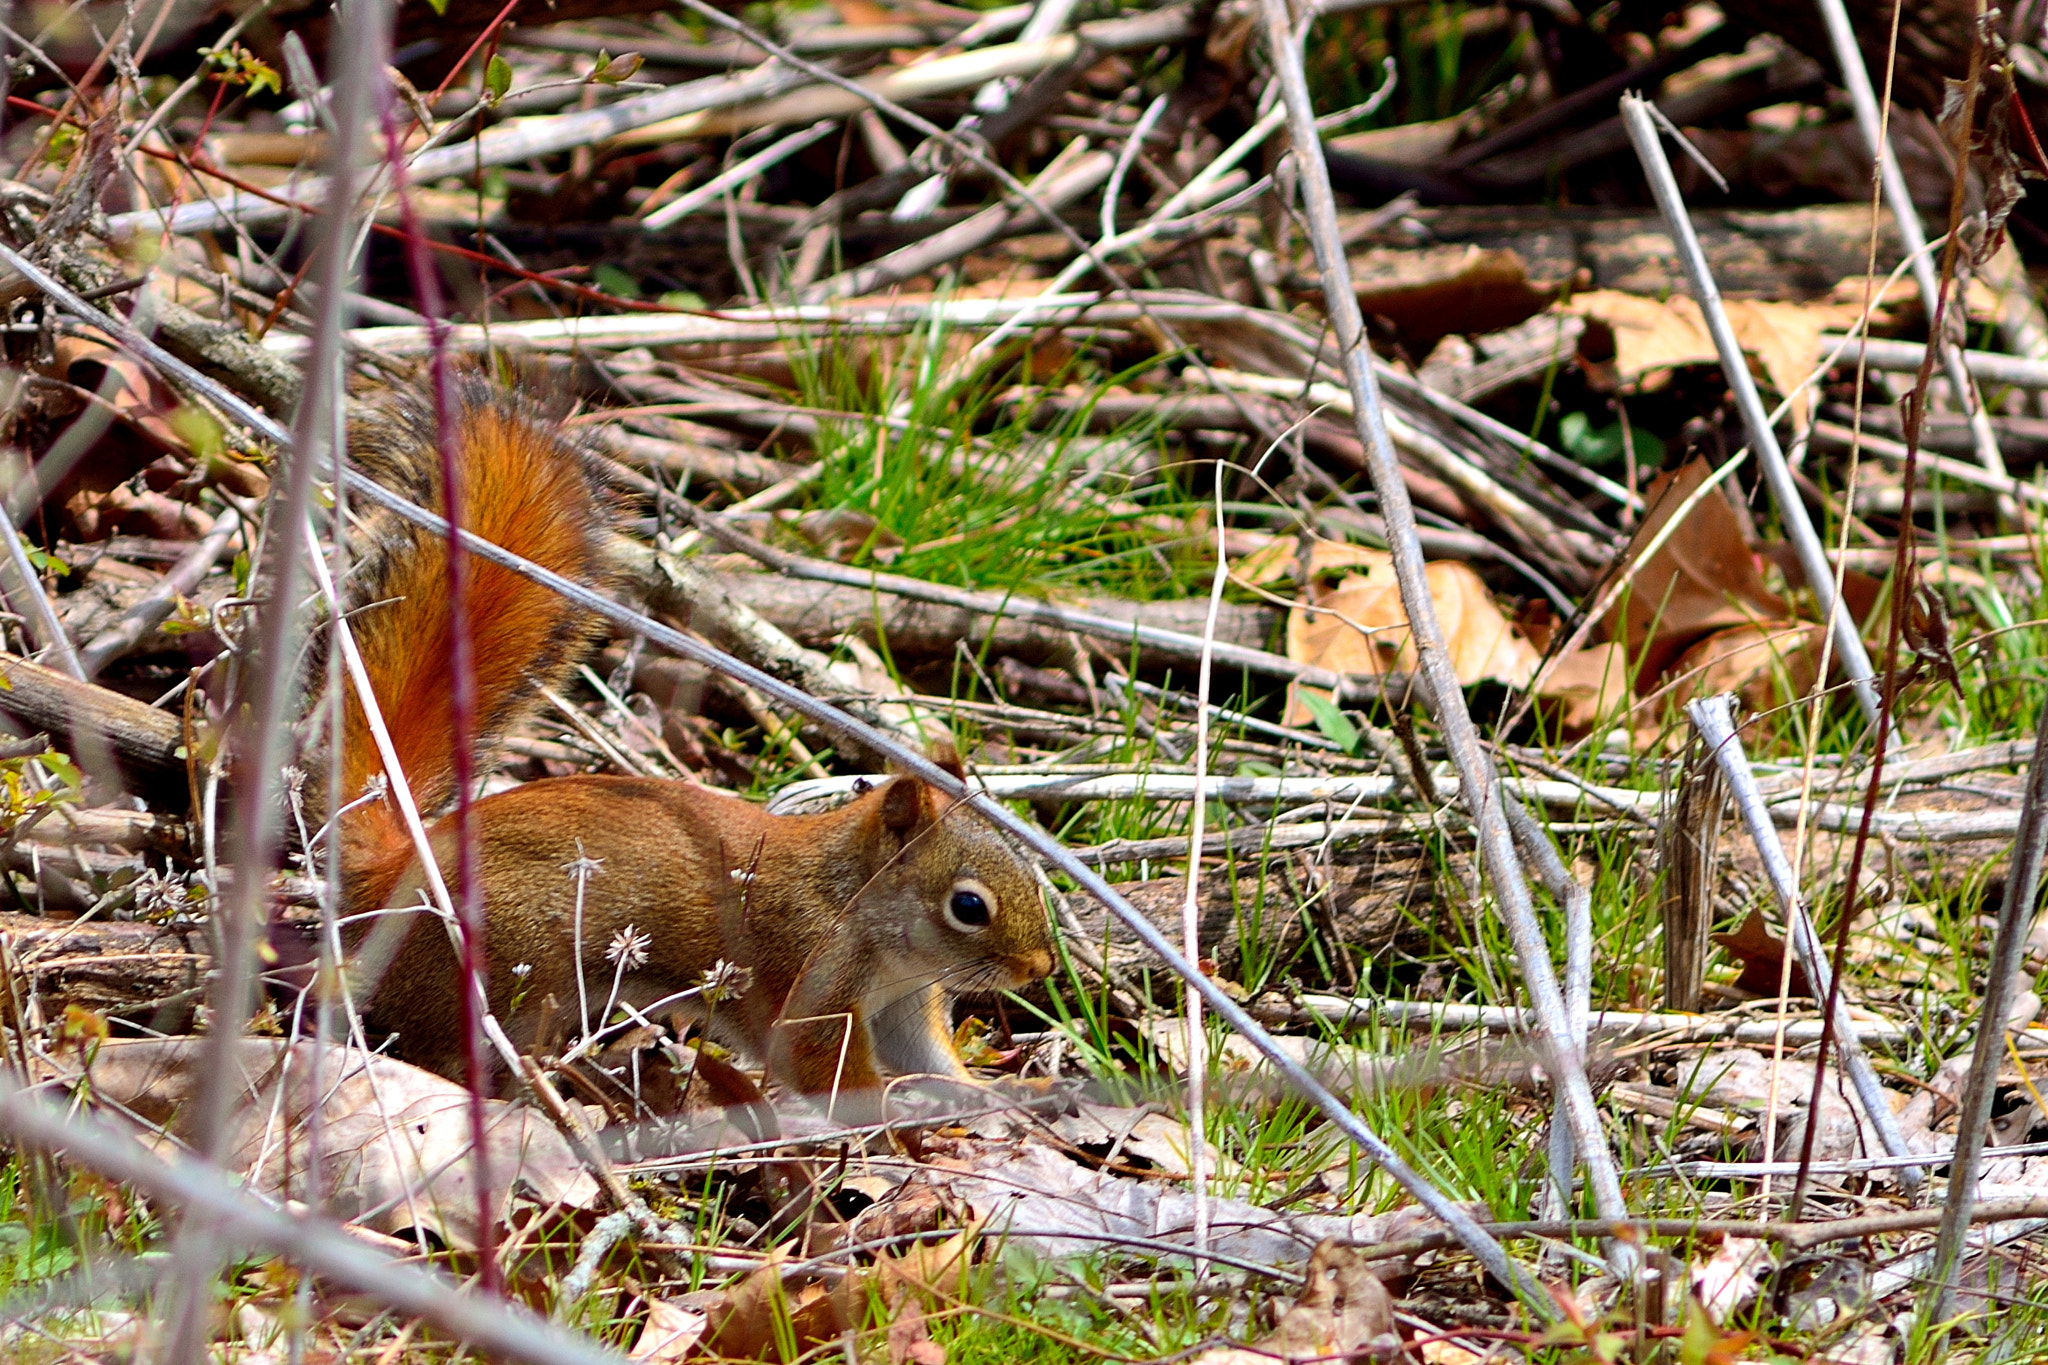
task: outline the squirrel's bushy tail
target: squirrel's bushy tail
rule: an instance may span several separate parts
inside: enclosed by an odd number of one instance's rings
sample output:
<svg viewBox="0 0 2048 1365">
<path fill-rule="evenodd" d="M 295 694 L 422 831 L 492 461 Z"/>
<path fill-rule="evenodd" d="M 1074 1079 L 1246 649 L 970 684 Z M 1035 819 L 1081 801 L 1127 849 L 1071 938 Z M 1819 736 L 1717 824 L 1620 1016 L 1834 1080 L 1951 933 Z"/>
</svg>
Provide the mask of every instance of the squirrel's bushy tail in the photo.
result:
<svg viewBox="0 0 2048 1365">
<path fill-rule="evenodd" d="M 603 586 L 613 506 L 588 458 L 561 434 L 559 425 L 489 380 L 470 374 L 455 382 L 455 451 L 464 529 L 577 582 Z M 401 767 L 423 816 L 432 817 L 456 797 L 451 673 L 452 611 L 445 540 L 388 515 L 377 520 L 349 592 L 350 625 Z M 473 555 L 467 559 L 476 702 L 474 771 L 483 771 L 496 744 L 530 709 L 542 688 L 560 681 L 590 644 L 597 620 L 550 589 Z M 351 457 L 360 469 L 424 505 L 446 514 L 432 393 L 412 392 L 390 398 L 352 440 Z M 379 903 L 413 855 L 396 803 L 388 794 L 347 812 L 338 831 L 352 908 Z M 354 803 L 385 770 L 362 706 L 350 688 L 343 699 L 340 799 Z"/>
</svg>

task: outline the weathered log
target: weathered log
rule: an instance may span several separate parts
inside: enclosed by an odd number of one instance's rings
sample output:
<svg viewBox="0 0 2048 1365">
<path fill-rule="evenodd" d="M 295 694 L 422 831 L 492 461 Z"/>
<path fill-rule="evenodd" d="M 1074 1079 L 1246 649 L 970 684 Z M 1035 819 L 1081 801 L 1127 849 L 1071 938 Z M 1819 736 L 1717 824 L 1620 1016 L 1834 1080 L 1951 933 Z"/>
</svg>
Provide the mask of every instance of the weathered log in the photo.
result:
<svg viewBox="0 0 2048 1365">
<path fill-rule="evenodd" d="M 152 1016 L 165 1008 L 190 1007 L 212 963 L 205 933 L 197 926 L 167 926 L 140 922 L 66 921 L 0 912 L 0 934 L 22 979 L 17 983 L 39 1007 L 45 1019 L 61 1017 L 66 1008 L 73 1005 L 105 1015 L 132 1018 Z"/>
<path fill-rule="evenodd" d="M 1522 261 L 1532 290 L 1606 288 L 1658 298 L 1686 291 L 1671 240 L 1657 214 L 1629 209 L 1507 205 L 1416 210 L 1410 217 L 1423 224 L 1434 241 L 1513 251 Z M 1724 296 L 1806 300 L 1826 296 L 1843 278 L 1863 274 L 1868 267 L 1870 215 L 1868 203 L 1812 206 L 1788 210 L 1705 209 L 1694 212 L 1694 225 Z M 1888 217 L 1880 223 L 1877 270 L 1888 271 L 1901 259 L 1896 232 Z M 1362 236 L 1358 244 L 1412 245 L 1393 230 Z"/>
<path fill-rule="evenodd" d="M 33 728 L 47 730 L 81 764 L 92 768 L 99 757 L 111 757 L 120 767 L 141 775 L 183 774 L 186 761 L 180 719 L 109 689 L 81 682 L 13 655 L 0 654 L 0 710 Z"/>
</svg>

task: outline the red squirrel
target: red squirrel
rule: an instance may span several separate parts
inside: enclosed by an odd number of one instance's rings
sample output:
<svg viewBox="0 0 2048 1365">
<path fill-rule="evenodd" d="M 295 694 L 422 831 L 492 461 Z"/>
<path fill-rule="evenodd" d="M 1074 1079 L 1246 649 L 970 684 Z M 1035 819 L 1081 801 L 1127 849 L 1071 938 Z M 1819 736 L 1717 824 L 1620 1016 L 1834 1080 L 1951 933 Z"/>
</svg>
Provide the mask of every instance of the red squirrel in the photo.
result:
<svg viewBox="0 0 2048 1365">
<path fill-rule="evenodd" d="M 763 1061 L 771 1078 L 808 1094 L 873 1088 L 894 1074 L 966 1075 L 951 1042 L 950 1001 L 957 992 L 1015 987 L 1047 975 L 1053 966 L 1051 933 L 1035 873 L 992 829 L 928 783 L 897 775 L 823 815 L 779 816 L 691 781 L 573 775 L 529 782 L 475 802 L 490 1007 L 517 1046 L 534 1047 L 547 1014 L 576 1032 L 612 1000 L 702 1018 L 705 976 L 723 963 L 744 969 L 745 987 L 708 1008 L 712 1034 Z M 340 854 L 352 940 L 351 981 L 371 1029 L 390 1036 L 397 1056 L 457 1077 L 464 1057 L 458 962 L 442 919 L 426 907 L 423 876 L 360 704 L 351 692 L 342 700 Z M 448 679 L 451 623 L 444 541 L 392 517 L 373 522 L 345 607 L 384 721 L 451 891 L 456 867 L 452 816 L 455 764 Z M 609 587 L 613 505 L 590 458 L 532 405 L 472 375 L 457 382 L 455 447 L 465 528 L 573 580 Z M 502 738 L 531 712 L 543 686 L 560 684 L 593 639 L 597 622 L 549 588 L 472 557 L 469 610 L 475 661 L 477 773 Z M 421 394 L 390 396 L 350 442 L 358 466 L 426 506 L 444 509 L 433 406 Z"/>
</svg>

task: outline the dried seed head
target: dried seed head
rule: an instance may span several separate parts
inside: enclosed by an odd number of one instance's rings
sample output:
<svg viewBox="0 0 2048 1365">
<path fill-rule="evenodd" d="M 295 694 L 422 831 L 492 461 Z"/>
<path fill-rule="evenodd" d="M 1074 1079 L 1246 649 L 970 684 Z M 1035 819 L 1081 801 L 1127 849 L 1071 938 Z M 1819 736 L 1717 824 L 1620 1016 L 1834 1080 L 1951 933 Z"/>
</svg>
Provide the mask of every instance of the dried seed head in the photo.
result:
<svg viewBox="0 0 2048 1365">
<path fill-rule="evenodd" d="M 647 962 L 651 936 L 637 932 L 635 926 L 629 923 L 614 936 L 606 952 L 606 960 L 622 966 L 625 971 L 636 970 Z"/>
<path fill-rule="evenodd" d="M 700 985 L 701 994 L 708 1004 L 741 996 L 751 984 L 752 969 L 721 958 L 703 973 Z"/>
</svg>

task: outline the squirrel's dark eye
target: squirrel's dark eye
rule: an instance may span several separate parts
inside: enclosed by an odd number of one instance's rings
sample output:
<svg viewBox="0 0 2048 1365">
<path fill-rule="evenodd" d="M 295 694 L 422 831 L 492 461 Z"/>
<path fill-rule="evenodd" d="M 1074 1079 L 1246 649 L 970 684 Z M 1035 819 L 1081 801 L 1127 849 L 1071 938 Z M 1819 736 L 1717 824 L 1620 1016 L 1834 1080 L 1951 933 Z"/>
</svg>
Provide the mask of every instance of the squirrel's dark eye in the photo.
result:
<svg viewBox="0 0 2048 1365">
<path fill-rule="evenodd" d="M 963 928 L 984 928 L 991 922 L 991 913 L 987 902 L 982 895 L 974 891 L 962 889 L 953 891 L 949 904 L 949 912 L 952 919 Z"/>
</svg>

